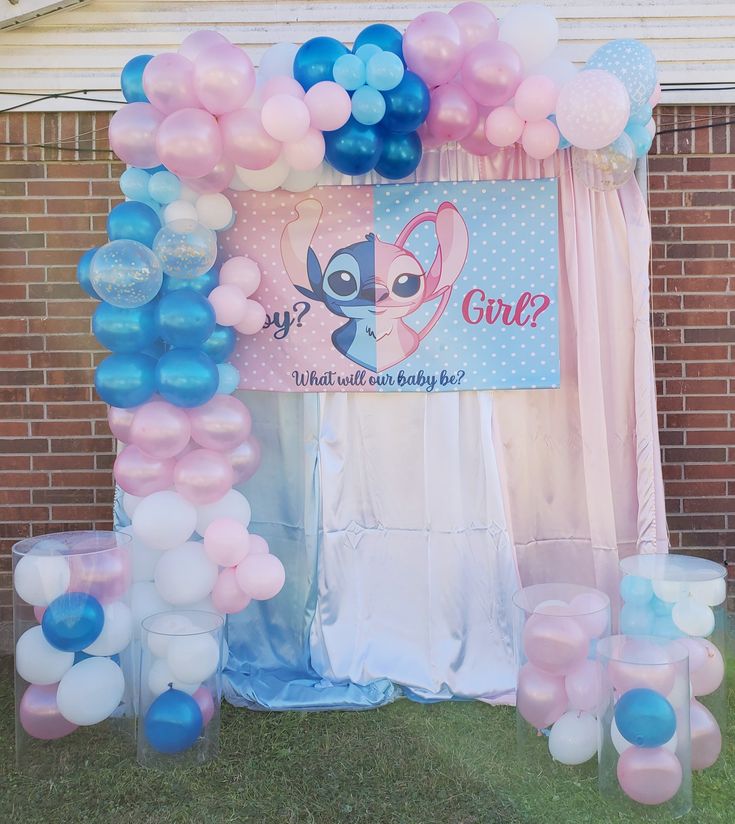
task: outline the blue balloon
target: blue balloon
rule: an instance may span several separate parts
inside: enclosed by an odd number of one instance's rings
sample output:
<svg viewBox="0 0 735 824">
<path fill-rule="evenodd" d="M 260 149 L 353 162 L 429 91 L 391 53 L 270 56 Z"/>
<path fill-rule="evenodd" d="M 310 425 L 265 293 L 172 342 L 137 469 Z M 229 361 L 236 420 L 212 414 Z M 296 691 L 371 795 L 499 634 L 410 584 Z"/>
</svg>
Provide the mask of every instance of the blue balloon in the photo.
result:
<svg viewBox="0 0 735 824">
<path fill-rule="evenodd" d="M 232 327 L 227 327 L 217 324 L 213 332 L 202 345 L 202 349 L 216 363 L 224 362 L 230 355 L 234 349 L 236 342 L 236 333 Z"/>
<path fill-rule="evenodd" d="M 673 610 L 674 602 L 666 602 L 654 595 L 650 602 L 650 608 L 656 617 L 661 617 L 670 616 Z"/>
<path fill-rule="evenodd" d="M 144 91 L 142 82 L 143 74 L 146 64 L 153 58 L 153 55 L 141 54 L 128 61 L 123 68 L 121 75 L 121 86 L 124 98 L 128 103 L 137 102 L 148 102 L 148 99 Z"/>
<path fill-rule="evenodd" d="M 107 231 L 110 241 L 119 240 L 134 240 L 150 248 L 157 234 L 161 228 L 161 221 L 157 214 L 149 205 L 136 201 L 127 201 L 114 207 L 109 214 L 107 220 Z"/>
<path fill-rule="evenodd" d="M 402 46 L 403 36 L 399 30 L 387 24 L 377 23 L 368 26 L 361 31 L 354 43 L 353 50 L 355 52 L 364 45 L 370 44 L 378 46 L 381 50 L 393 53 L 397 55 L 403 60 L 403 55 Z"/>
<path fill-rule="evenodd" d="M 154 303 L 149 303 L 137 308 L 119 308 L 103 302 L 96 309 L 92 318 L 92 330 L 98 341 L 107 349 L 113 352 L 131 353 L 140 351 L 152 345 L 158 336 L 156 324 Z"/>
<path fill-rule="evenodd" d="M 120 666 L 121 663 L 119 654 L 114 654 L 110 656 L 97 656 L 91 655 L 83 651 L 75 652 L 73 664 L 76 664 L 80 662 L 89 658 L 98 657 L 107 657 Z"/>
<path fill-rule="evenodd" d="M 565 149 L 571 146 L 571 144 L 560 132 L 559 137 L 559 142 L 558 149 L 561 150 Z M 547 119 L 554 124 L 558 128 L 555 115 L 551 114 L 553 115 L 549 115 Z"/>
<path fill-rule="evenodd" d="M 385 114 L 386 106 L 383 96 L 380 92 L 369 86 L 363 86 L 354 92 L 352 99 L 352 117 L 359 123 L 370 126 L 379 123 Z"/>
<path fill-rule="evenodd" d="M 405 134 L 386 133 L 383 138 L 383 149 L 375 168 L 376 172 L 387 179 L 400 180 L 412 174 L 420 163 L 422 155 L 422 143 L 416 131 Z"/>
<path fill-rule="evenodd" d="M 215 314 L 212 306 L 205 296 L 191 289 L 179 289 L 171 292 L 161 297 L 156 308 L 156 320 L 159 336 L 171 346 L 185 348 L 197 348 L 203 345 L 215 329 Z"/>
<path fill-rule="evenodd" d="M 192 696 L 180 690 L 169 688 L 154 700 L 145 715 L 144 722 L 145 738 L 156 751 L 167 754 L 176 754 L 189 749 L 196 741 L 203 729 L 203 717 L 200 707 Z"/>
<path fill-rule="evenodd" d="M 44 637 L 56 649 L 71 652 L 80 651 L 94 642 L 101 633 L 104 622 L 104 611 L 99 601 L 89 594 L 82 592 L 68 592 L 54 599 L 45 610 L 41 624 Z"/>
<path fill-rule="evenodd" d="M 294 77 L 306 91 L 319 82 L 333 80 L 333 70 L 336 59 L 348 53 L 348 49 L 335 38 L 320 36 L 306 41 L 298 50 L 295 56 L 293 68 Z"/>
<path fill-rule="evenodd" d="M 630 39 L 620 39 L 606 43 L 593 52 L 584 68 L 591 69 L 601 69 L 609 72 L 620 80 L 629 93 L 632 112 L 647 104 L 654 91 L 657 80 L 656 58 L 650 48 L 636 40 Z"/>
<path fill-rule="evenodd" d="M 652 582 L 648 579 L 639 576 L 631 575 L 627 575 L 622 578 L 620 586 L 620 593 L 623 600 L 627 603 L 641 606 L 650 603 L 653 593 Z"/>
<path fill-rule="evenodd" d="M 625 132 L 632 140 L 637 158 L 641 158 L 648 154 L 652 144 L 653 138 L 644 126 L 634 122 L 629 122 L 625 128 Z"/>
<path fill-rule="evenodd" d="M 157 172 L 149 177 L 147 192 L 148 196 L 160 204 L 168 204 L 179 198 L 181 191 L 181 182 L 177 176 L 167 170 Z"/>
<path fill-rule="evenodd" d="M 217 268 L 213 268 L 206 273 L 196 278 L 188 279 L 173 277 L 166 275 L 164 277 L 160 295 L 164 295 L 174 291 L 185 289 L 191 289 L 207 297 L 213 289 L 219 284 L 219 272 Z"/>
<path fill-rule="evenodd" d="M 378 161 L 382 150 L 383 142 L 382 135 L 376 127 L 361 124 L 351 117 L 345 125 L 336 130 L 324 133 L 326 150 L 325 155 L 328 163 L 341 173 L 354 176 L 365 174 L 373 169 Z"/>
<path fill-rule="evenodd" d="M 78 282 L 82 289 L 91 297 L 97 300 L 101 299 L 95 290 L 90 280 L 91 264 L 92 259 L 100 247 L 93 247 L 85 252 L 81 257 L 78 263 L 76 272 Z"/>
<path fill-rule="evenodd" d="M 147 168 L 144 170 L 146 171 L 151 175 L 152 175 L 160 171 L 167 171 L 166 167 L 164 165 L 160 164 L 158 166 Z"/>
<path fill-rule="evenodd" d="M 153 358 L 140 353 L 130 354 L 117 353 L 109 356 L 100 363 L 95 372 L 95 387 L 100 398 L 109 405 L 121 408 L 129 408 L 137 406 L 150 399 L 156 388 L 155 373 L 156 363 Z"/>
<path fill-rule="evenodd" d="M 354 91 L 364 85 L 366 80 L 366 67 L 364 62 L 360 58 L 355 55 L 349 53 L 341 56 L 335 61 L 333 69 L 333 80 L 348 91 Z"/>
<path fill-rule="evenodd" d="M 652 748 L 661 746 L 670 740 L 676 731 L 676 714 L 671 704 L 665 697 L 653 690 L 645 688 L 637 688 L 625 692 L 616 703 L 614 715 L 616 724 L 621 735 L 630 743 L 639 747 Z"/>
<path fill-rule="evenodd" d="M 645 605 L 639 605 L 631 603 L 625 603 L 621 609 L 620 618 L 621 631 L 625 634 L 632 635 L 646 635 L 651 634 L 653 628 L 654 616 L 652 611 Z"/>
<path fill-rule="evenodd" d="M 366 81 L 368 85 L 380 91 L 390 91 L 399 85 L 404 75 L 404 66 L 401 58 L 392 52 L 384 51 L 371 58 L 367 65 L 366 72 Z"/>
<path fill-rule="evenodd" d="M 394 88 L 383 93 L 386 105 L 386 112 L 381 124 L 385 129 L 394 132 L 405 133 L 417 130 L 425 121 L 429 111 L 430 101 L 429 89 L 421 78 L 413 72 L 406 71 L 400 83 Z"/>
<path fill-rule="evenodd" d="M 217 392 L 220 394 L 231 394 L 238 388 L 241 376 L 239 370 L 233 365 L 229 363 L 218 363 L 217 367 L 219 375 L 219 382 Z"/>
<path fill-rule="evenodd" d="M 203 352 L 195 349 L 172 349 L 164 354 L 159 360 L 155 372 L 157 389 L 163 398 L 176 406 L 190 408 L 202 405 L 212 398 L 216 393 L 219 381 L 219 374 L 213 359 Z"/>
<path fill-rule="evenodd" d="M 144 202 L 148 199 L 148 190 L 150 175 L 145 170 L 134 167 L 130 167 L 121 174 L 119 183 L 122 193 L 128 198 L 132 200 Z"/>
</svg>

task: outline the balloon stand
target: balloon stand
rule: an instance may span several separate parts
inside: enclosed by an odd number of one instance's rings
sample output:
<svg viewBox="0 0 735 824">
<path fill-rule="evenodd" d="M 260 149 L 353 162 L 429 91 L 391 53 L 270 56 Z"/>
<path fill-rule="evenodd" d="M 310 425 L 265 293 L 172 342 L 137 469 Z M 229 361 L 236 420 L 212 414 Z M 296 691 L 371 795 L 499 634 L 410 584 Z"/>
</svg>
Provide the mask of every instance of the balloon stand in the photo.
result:
<svg viewBox="0 0 735 824">
<path fill-rule="evenodd" d="M 627 636 L 617 635 L 602 640 L 597 646 L 597 657 L 603 673 L 605 708 L 600 717 L 599 787 L 601 795 L 622 811 L 633 812 L 639 816 L 647 810 L 646 820 L 670 820 L 690 812 L 692 800 L 689 677 L 688 650 L 681 642 L 650 636 Z"/>
<path fill-rule="evenodd" d="M 77 747 L 66 747 L 66 737 L 84 738 L 86 752 L 101 748 L 127 759 L 131 758 L 134 742 L 133 679 L 132 655 L 133 619 L 129 604 L 132 573 L 130 537 L 121 533 L 84 531 L 54 534 L 24 539 L 13 546 L 16 729 L 16 761 L 19 770 L 45 775 L 79 767 Z"/>
<path fill-rule="evenodd" d="M 514 626 L 517 664 L 519 668 L 516 710 L 518 747 L 524 759 L 537 758 L 541 766 L 551 758 L 565 765 L 579 765 L 594 759 L 598 750 L 598 714 L 602 706 L 603 692 L 600 664 L 595 660 L 595 649 L 599 641 L 610 634 L 610 601 L 607 595 L 593 588 L 570 584 L 553 583 L 526 586 L 514 595 Z"/>
<path fill-rule="evenodd" d="M 137 761 L 142 766 L 162 770 L 201 765 L 213 759 L 218 753 L 222 688 L 223 635 L 224 619 L 216 613 L 196 610 L 181 610 L 156 614 L 145 618 L 142 623 L 138 693 Z"/>
<path fill-rule="evenodd" d="M 720 564 L 696 557 L 677 555 L 638 555 L 624 559 L 621 563 L 622 578 L 620 588 L 622 603 L 619 629 L 628 635 L 650 635 L 677 640 L 688 649 L 692 693 L 691 705 L 692 770 L 701 770 L 713 765 L 721 753 L 723 736 L 727 727 L 727 693 L 725 673 L 726 649 L 726 570 Z"/>
</svg>

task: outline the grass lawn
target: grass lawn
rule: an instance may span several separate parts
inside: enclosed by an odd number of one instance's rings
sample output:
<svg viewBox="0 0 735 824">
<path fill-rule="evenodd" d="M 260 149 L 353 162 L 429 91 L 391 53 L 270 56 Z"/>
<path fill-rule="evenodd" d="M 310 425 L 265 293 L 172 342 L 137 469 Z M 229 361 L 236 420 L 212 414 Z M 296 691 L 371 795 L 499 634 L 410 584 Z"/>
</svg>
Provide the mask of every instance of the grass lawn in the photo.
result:
<svg viewBox="0 0 735 824">
<path fill-rule="evenodd" d="M 6 657 L 0 661 L 0 824 L 219 824 L 227 822 L 330 824 L 341 822 L 374 824 L 600 824 L 650 820 L 645 815 L 620 812 L 606 807 L 596 793 L 596 761 L 579 768 L 555 766 L 550 759 L 522 759 L 516 756 L 514 710 L 471 703 L 415 704 L 403 699 L 385 708 L 358 713 L 257 713 L 224 706 L 220 759 L 201 769 L 164 775 L 144 770 L 109 747 L 95 748 L 69 738 L 78 760 L 78 769 L 67 777 L 41 780 L 21 776 L 14 771 L 12 661 Z M 694 777 L 695 811 L 682 820 L 700 823 L 735 822 L 735 723 L 731 712 L 727 753 L 713 769 Z M 735 707 L 734 680 L 730 666 L 730 707 Z"/>
</svg>

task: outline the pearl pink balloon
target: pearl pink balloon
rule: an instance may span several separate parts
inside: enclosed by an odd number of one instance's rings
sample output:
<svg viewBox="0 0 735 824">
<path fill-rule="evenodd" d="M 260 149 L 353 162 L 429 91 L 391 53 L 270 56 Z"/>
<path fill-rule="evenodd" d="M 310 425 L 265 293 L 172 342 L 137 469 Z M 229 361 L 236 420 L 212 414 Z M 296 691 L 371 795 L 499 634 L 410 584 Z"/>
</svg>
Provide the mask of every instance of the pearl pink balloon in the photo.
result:
<svg viewBox="0 0 735 824">
<path fill-rule="evenodd" d="M 183 55 L 175 53 L 162 53 L 152 58 L 145 67 L 142 78 L 143 88 L 151 104 L 157 109 L 165 114 L 170 114 L 181 109 L 196 108 L 201 104 L 195 91 L 194 78 L 194 64 Z"/>
<path fill-rule="evenodd" d="M 630 103 L 627 91 L 621 81 L 607 71 L 593 69 L 579 72 L 560 89 L 556 106 L 556 123 L 561 133 L 573 146 L 585 149 L 599 149 L 607 146 L 619 136 L 624 129 L 630 113 Z"/>
<path fill-rule="evenodd" d="M 589 645 L 589 639 L 576 621 L 572 618 L 551 615 L 533 614 L 527 620 L 522 633 L 523 649 L 528 660 L 537 667 L 553 674 L 566 674 L 586 657 Z"/>
<path fill-rule="evenodd" d="M 203 50 L 197 57 L 194 63 L 194 86 L 197 96 L 205 108 L 214 115 L 220 115 L 243 107 L 255 88 L 255 71 L 249 56 L 241 49 L 233 45 L 216 45 Z"/>
<path fill-rule="evenodd" d="M 559 146 L 560 138 L 558 130 L 554 124 L 546 119 L 536 122 L 526 123 L 522 135 L 521 144 L 525 152 L 532 158 L 539 160 L 544 160 L 552 156 Z"/>
<path fill-rule="evenodd" d="M 283 76 L 278 76 L 270 79 L 265 83 L 260 93 L 260 100 L 264 102 L 277 94 L 283 94 L 303 100 L 305 96 L 305 92 L 302 86 L 293 77 Z"/>
<path fill-rule="evenodd" d="M 478 107 L 478 117 L 476 125 L 472 132 L 460 141 L 460 146 L 469 153 L 476 156 L 490 156 L 498 153 L 498 148 L 490 143 L 487 138 L 485 131 L 485 123 L 490 110 L 484 107 Z"/>
<path fill-rule="evenodd" d="M 257 263 L 251 259 L 243 256 L 237 256 L 230 259 L 223 263 L 220 270 L 220 284 L 230 284 L 239 287 L 243 292 L 248 297 L 254 293 L 260 285 L 261 275 L 260 269 Z"/>
<path fill-rule="evenodd" d="M 206 403 L 188 411 L 191 425 L 191 436 L 194 441 L 206 449 L 222 451 L 231 451 L 250 435 L 252 423 L 250 412 L 242 401 L 232 395 L 218 394 Z"/>
<path fill-rule="evenodd" d="M 234 285 L 224 284 L 218 286 L 209 294 L 208 299 L 214 310 L 217 323 L 224 326 L 233 326 L 243 320 L 245 314 L 247 298 L 241 289 Z"/>
<path fill-rule="evenodd" d="M 523 718 L 534 727 L 541 729 L 549 726 L 557 721 L 567 709 L 568 701 L 564 686 L 564 678 L 540 670 L 532 664 L 527 663 L 519 670 L 517 694 L 516 698 L 518 711 Z"/>
<path fill-rule="evenodd" d="M 48 685 L 29 685 L 21 698 L 19 708 L 19 718 L 21 725 L 27 734 L 34 738 L 42 740 L 53 740 L 61 738 L 75 731 L 78 726 L 68 721 L 60 714 L 56 701 L 57 683 Z"/>
<path fill-rule="evenodd" d="M 432 133 L 425 122 L 421 125 L 417 131 L 422 143 L 422 147 L 425 152 L 439 147 L 443 144 L 443 141 Z"/>
<path fill-rule="evenodd" d="M 122 161 L 133 166 L 144 168 L 152 168 L 160 164 L 156 146 L 156 135 L 166 116 L 148 103 L 136 102 L 124 105 L 113 115 L 108 128 L 108 137 L 112 150 Z"/>
<path fill-rule="evenodd" d="M 512 98 L 523 76 L 523 69 L 520 57 L 513 47 L 504 42 L 494 41 L 479 44 L 469 51 L 462 65 L 462 83 L 469 95 L 479 104 L 487 106 L 500 106 Z"/>
<path fill-rule="evenodd" d="M 280 155 L 282 147 L 280 142 L 269 135 L 262 126 L 259 112 L 251 109 L 242 109 L 221 116 L 219 120 L 222 136 L 224 155 L 236 165 L 249 170 L 262 170 L 272 165 Z"/>
<path fill-rule="evenodd" d="M 585 659 L 568 672 L 564 680 L 565 688 L 569 701 L 569 707 L 572 709 L 596 713 L 603 703 L 604 697 L 604 684 L 602 667 L 599 662 Z"/>
<path fill-rule="evenodd" d="M 524 122 L 511 106 L 501 106 L 490 112 L 485 122 L 485 131 L 488 141 L 495 146 L 503 148 L 511 145 L 521 138 L 524 126 Z"/>
<path fill-rule="evenodd" d="M 559 91 L 553 80 L 545 75 L 532 75 L 525 78 L 516 89 L 514 99 L 514 106 L 516 111 L 521 118 L 530 122 L 542 121 L 553 113 Z"/>
<path fill-rule="evenodd" d="M 285 579 L 285 570 L 282 563 L 277 557 L 270 554 L 250 554 L 236 567 L 235 572 L 238 585 L 247 595 L 256 600 L 267 600 L 278 594 L 284 585 Z"/>
<path fill-rule="evenodd" d="M 172 458 L 180 454 L 189 442 L 191 429 L 188 416 L 184 410 L 164 401 L 152 401 L 137 408 L 130 431 L 130 442 L 152 457 L 160 459 Z"/>
<path fill-rule="evenodd" d="M 284 156 L 290 167 L 298 171 L 309 171 L 317 168 L 322 164 L 325 154 L 325 141 L 321 131 L 311 127 L 301 139 L 293 142 L 286 143 L 284 147 Z"/>
<path fill-rule="evenodd" d="M 189 502 L 197 506 L 213 503 L 223 497 L 232 486 L 234 479 L 234 473 L 227 457 L 211 449 L 195 449 L 177 461 L 173 478 L 175 490 Z"/>
<path fill-rule="evenodd" d="M 69 556 L 69 563 L 71 575 L 68 591 L 73 592 L 83 592 L 93 596 L 102 603 L 108 603 L 124 598 L 132 584 L 132 572 L 131 555 L 126 549 L 116 548 L 101 552 Z"/>
<path fill-rule="evenodd" d="M 226 568 L 220 572 L 212 592 L 212 602 L 215 609 L 219 612 L 227 614 L 232 614 L 240 612 L 247 607 L 252 599 L 242 591 L 237 581 L 235 568 Z"/>
<path fill-rule="evenodd" d="M 223 157 L 216 165 L 211 172 L 201 178 L 193 179 L 186 179 L 181 182 L 194 191 L 200 194 L 220 193 L 227 189 L 235 172 L 234 163 Z"/>
<path fill-rule="evenodd" d="M 569 612 L 574 616 L 576 621 L 590 639 L 600 637 L 609 627 L 609 601 L 602 593 L 592 592 L 585 592 L 573 597 L 569 603 Z M 539 124 L 526 124 L 530 126 Z"/>
<path fill-rule="evenodd" d="M 260 466 L 261 458 L 261 449 L 259 441 L 252 435 L 230 453 L 229 456 L 235 475 L 235 484 L 243 483 L 251 478 Z"/>
<path fill-rule="evenodd" d="M 280 93 L 274 95 L 264 102 L 261 113 L 261 121 L 264 129 L 273 139 L 283 142 L 300 140 L 308 132 L 310 125 L 310 113 L 304 101 L 287 94 Z"/>
<path fill-rule="evenodd" d="M 109 407 L 107 416 L 109 427 L 114 437 L 126 444 L 130 442 L 130 430 L 137 407 L 133 408 L 124 408 Z"/>
<path fill-rule="evenodd" d="M 330 81 L 321 81 L 310 88 L 306 93 L 304 101 L 310 113 L 311 123 L 312 128 L 324 131 L 330 131 L 338 129 L 348 121 L 351 113 L 351 99 L 348 92 L 337 83 Z"/>
<path fill-rule="evenodd" d="M 462 49 L 465 54 L 478 43 L 497 40 L 499 28 L 497 18 L 489 8 L 482 3 L 469 1 L 461 3 L 449 11 L 449 15 L 459 27 Z"/>
<path fill-rule="evenodd" d="M 617 766 L 617 775 L 620 786 L 624 793 L 637 802 L 646 805 L 655 805 L 664 803 L 674 797 L 681 786 L 683 773 L 681 765 L 675 754 L 661 747 L 653 748 L 630 747 L 620 755 Z"/>
<path fill-rule="evenodd" d="M 690 706 L 690 725 L 692 770 L 703 770 L 713 765 L 717 760 L 720 754 L 722 746 L 722 734 L 716 720 L 710 711 L 698 701 L 692 700 Z"/>
<path fill-rule="evenodd" d="M 266 540 L 259 535 L 251 533 L 249 537 L 249 555 L 265 554 L 269 554 L 269 546 Z"/>
<path fill-rule="evenodd" d="M 682 642 L 689 642 L 687 645 L 690 651 L 690 679 L 694 696 L 700 696 L 708 695 L 718 689 L 724 679 L 725 667 L 723 657 L 719 649 L 708 640 L 699 638 L 681 639 Z M 700 664 L 698 654 L 691 651 L 694 645 L 700 646 L 700 650 L 704 653 Z"/>
<path fill-rule="evenodd" d="M 404 57 L 408 68 L 422 78 L 430 87 L 449 82 L 461 69 L 463 53 L 460 29 L 454 19 L 447 14 L 439 12 L 426 12 L 415 18 L 409 25 L 404 35 L 403 44 Z"/>
<path fill-rule="evenodd" d="M 465 90 L 458 83 L 448 83 L 432 90 L 430 94 L 430 109 L 426 121 L 426 125 L 431 133 L 444 142 L 459 141 L 471 134 L 477 125 L 478 115 L 477 105 Z"/>
<path fill-rule="evenodd" d="M 234 567 L 248 555 L 249 547 L 249 533 L 242 523 L 232 518 L 218 518 L 209 525 L 205 531 L 204 538 L 204 549 L 211 560 L 222 567 Z"/>
<path fill-rule="evenodd" d="M 218 32 L 211 30 L 199 30 L 187 36 L 182 42 L 178 49 L 179 53 L 193 62 L 203 52 L 208 49 L 215 46 L 223 47 L 231 45 L 229 40 Z"/>
<path fill-rule="evenodd" d="M 132 444 L 125 447 L 116 458 L 113 469 L 113 475 L 118 485 L 126 492 L 139 497 L 143 497 L 169 488 L 173 481 L 173 473 L 175 464 L 172 459 L 158 459 L 146 454 L 138 447 Z"/>
<path fill-rule="evenodd" d="M 156 147 L 162 163 L 172 172 L 182 178 L 199 178 L 211 173 L 222 158 L 222 140 L 217 120 L 209 113 L 199 109 L 185 108 L 170 114 L 163 122 L 159 128 L 156 140 Z"/>
<path fill-rule="evenodd" d="M 234 327 L 239 332 L 246 335 L 252 335 L 262 330 L 267 318 L 264 307 L 258 302 L 248 298 L 245 314 L 242 321 Z"/>
<path fill-rule="evenodd" d="M 618 692 L 623 693 L 636 688 L 648 688 L 666 696 L 673 688 L 676 677 L 676 666 L 668 662 L 665 654 L 661 659 L 661 663 L 648 665 L 612 660 L 608 663 L 607 672 L 613 686 Z"/>
<path fill-rule="evenodd" d="M 202 719 L 203 727 L 207 725 L 214 715 L 214 702 L 211 690 L 207 687 L 203 685 L 192 694 L 192 698 L 196 701 L 202 714 Z"/>
</svg>

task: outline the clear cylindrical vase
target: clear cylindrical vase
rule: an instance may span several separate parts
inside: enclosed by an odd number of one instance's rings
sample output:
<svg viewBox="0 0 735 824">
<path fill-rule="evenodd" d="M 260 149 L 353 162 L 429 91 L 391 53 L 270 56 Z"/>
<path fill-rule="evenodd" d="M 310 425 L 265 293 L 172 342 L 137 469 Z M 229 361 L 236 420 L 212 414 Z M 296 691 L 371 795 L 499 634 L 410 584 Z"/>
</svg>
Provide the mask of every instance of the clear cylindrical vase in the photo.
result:
<svg viewBox="0 0 735 824">
<path fill-rule="evenodd" d="M 194 610 L 179 610 L 148 616 L 142 623 L 139 681 L 139 712 L 137 734 L 137 761 L 143 766 L 164 770 L 205 764 L 217 755 L 219 743 L 220 709 L 222 689 L 223 636 L 224 620 L 218 613 Z"/>
<path fill-rule="evenodd" d="M 19 770 L 46 775 L 65 769 L 78 769 L 80 754 L 104 747 L 106 751 L 125 759 L 131 756 L 134 737 L 133 686 L 131 645 L 133 621 L 129 603 L 131 582 L 130 535 L 108 531 L 72 531 L 24 539 L 13 546 L 13 605 L 15 652 L 16 760 Z"/>
</svg>

